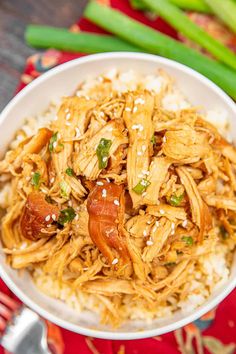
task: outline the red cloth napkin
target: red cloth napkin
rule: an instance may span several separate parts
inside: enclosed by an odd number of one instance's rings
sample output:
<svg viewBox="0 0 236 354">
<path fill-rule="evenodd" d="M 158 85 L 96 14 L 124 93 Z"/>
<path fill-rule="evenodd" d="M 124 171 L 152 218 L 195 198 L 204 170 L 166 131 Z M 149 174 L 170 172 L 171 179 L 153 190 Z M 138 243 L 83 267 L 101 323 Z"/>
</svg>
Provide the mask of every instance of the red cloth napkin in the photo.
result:
<svg viewBox="0 0 236 354">
<path fill-rule="evenodd" d="M 160 353 L 158 354 L 197 353 L 228 354 L 236 353 L 236 289 L 219 306 L 216 310 L 212 311 L 205 315 L 200 319 L 186 326 L 179 330 L 157 337 L 139 340 L 127 341 L 114 341 L 97 339 L 85 337 L 60 328 L 51 323 L 48 323 L 48 340 L 50 344 L 58 354 L 142 354 L 146 352 L 151 354 Z M 57 65 L 82 56 L 84 54 L 75 54 L 62 52 L 55 50 L 49 50 L 45 52 L 33 55 L 27 61 L 25 70 L 22 76 L 18 91 L 34 79 L 51 68 Z M 159 18 L 152 19 L 140 12 L 133 10 L 129 5 L 127 0 L 99 0 L 119 10 L 149 26 L 159 30 L 175 38 L 179 37 L 177 33 Z M 222 24 L 216 23 L 213 18 L 205 15 L 190 14 L 192 19 L 204 28 L 208 27 L 212 34 L 233 49 L 236 49 L 236 43 L 235 36 L 229 34 Z M 92 32 L 105 33 L 100 29 L 85 19 L 81 19 L 77 24 L 71 27 L 72 32 L 82 30 Z M 2 281 L 0 281 L 0 290 L 12 296 L 14 296 Z M 4 352 L 0 347 L 0 354 Z"/>
</svg>

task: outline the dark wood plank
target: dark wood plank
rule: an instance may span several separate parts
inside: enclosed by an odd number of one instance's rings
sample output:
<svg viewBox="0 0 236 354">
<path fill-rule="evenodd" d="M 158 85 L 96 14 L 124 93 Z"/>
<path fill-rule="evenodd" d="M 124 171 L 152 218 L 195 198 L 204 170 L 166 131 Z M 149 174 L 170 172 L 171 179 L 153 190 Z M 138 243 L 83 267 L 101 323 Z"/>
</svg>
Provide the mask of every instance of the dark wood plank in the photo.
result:
<svg viewBox="0 0 236 354">
<path fill-rule="evenodd" d="M 0 3 L 0 112 L 13 96 L 21 74 L 25 64 L 26 58 L 37 51 L 28 47 L 24 41 L 24 35 L 25 27 L 30 23 L 43 24 L 47 24 L 55 26 L 67 27 L 74 23 L 81 16 L 87 0 L 5 0 L 1 0 Z"/>
</svg>

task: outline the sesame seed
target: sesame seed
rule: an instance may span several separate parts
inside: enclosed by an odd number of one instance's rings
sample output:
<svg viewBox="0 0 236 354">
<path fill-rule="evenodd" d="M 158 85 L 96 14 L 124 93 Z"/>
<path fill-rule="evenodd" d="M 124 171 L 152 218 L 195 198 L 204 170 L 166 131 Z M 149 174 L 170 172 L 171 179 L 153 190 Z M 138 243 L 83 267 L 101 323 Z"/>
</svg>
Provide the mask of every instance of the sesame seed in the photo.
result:
<svg viewBox="0 0 236 354">
<path fill-rule="evenodd" d="M 142 197 L 145 197 L 147 194 L 147 192 L 143 192 L 142 195 Z"/>
<path fill-rule="evenodd" d="M 142 152 L 140 151 L 138 151 L 137 154 L 138 156 L 142 156 Z"/>
<path fill-rule="evenodd" d="M 28 181 L 32 178 L 29 176 L 27 176 L 25 177 L 26 181 Z"/>
<path fill-rule="evenodd" d="M 48 224 L 47 227 L 48 228 L 52 226 L 51 224 Z"/>
<path fill-rule="evenodd" d="M 186 227 L 188 223 L 188 220 L 187 219 L 183 221 L 182 224 L 183 227 Z"/>
<path fill-rule="evenodd" d="M 125 110 L 125 111 L 130 112 L 131 112 L 131 108 L 130 107 L 126 107 Z"/>
<path fill-rule="evenodd" d="M 107 130 L 111 132 L 112 130 L 113 132 L 113 127 L 109 127 Z"/>
<path fill-rule="evenodd" d="M 70 199 L 68 202 L 69 207 L 70 206 L 72 206 L 72 201 Z"/>
<path fill-rule="evenodd" d="M 145 102 L 145 100 L 140 97 L 141 98 L 137 98 L 134 103 L 137 104 L 142 104 L 142 106 Z"/>
<path fill-rule="evenodd" d="M 77 127 L 75 127 L 76 134 L 76 138 L 80 137 L 81 135 L 80 129 Z"/>
<path fill-rule="evenodd" d="M 166 212 L 162 209 L 159 210 L 159 211 L 161 215 L 164 215 L 165 213 Z"/>
<path fill-rule="evenodd" d="M 118 259 L 116 258 L 114 258 L 112 262 L 112 265 L 114 265 L 118 263 Z"/>
<path fill-rule="evenodd" d="M 148 235 L 146 230 L 143 231 L 143 236 L 146 237 Z"/>
<path fill-rule="evenodd" d="M 109 184 L 110 183 L 110 179 L 107 177 L 106 176 L 106 180 Z"/>
<path fill-rule="evenodd" d="M 69 113 L 67 113 L 65 118 L 67 119 L 65 120 L 69 120 L 71 116 L 71 113 L 67 112 Z"/>
<path fill-rule="evenodd" d="M 152 229 L 152 232 L 155 233 L 157 229 L 157 228 L 156 224 Z"/>
<path fill-rule="evenodd" d="M 163 143 L 166 143 L 167 140 L 165 135 L 163 138 Z"/>
<path fill-rule="evenodd" d="M 145 187 L 146 187 L 146 180 L 141 180 L 140 184 Z"/>
<path fill-rule="evenodd" d="M 147 145 L 142 145 L 142 151 L 145 152 L 147 147 L 145 146 Z"/>
<path fill-rule="evenodd" d="M 68 113 L 69 112 L 69 108 L 66 108 L 65 111 L 65 113 Z"/>
<path fill-rule="evenodd" d="M 175 228 L 175 223 L 172 222 L 171 225 L 171 229 L 174 230 Z"/>
<path fill-rule="evenodd" d="M 156 227 L 159 227 L 160 225 L 159 221 L 156 221 L 155 223 Z"/>
<path fill-rule="evenodd" d="M 67 126 L 71 126 L 71 123 L 70 122 L 66 122 L 65 125 Z"/>
<path fill-rule="evenodd" d="M 79 215 L 77 213 L 74 219 L 74 220 L 78 221 L 79 217 Z"/>
<path fill-rule="evenodd" d="M 175 234 L 175 230 L 172 230 L 170 234 L 173 235 Z"/>
<path fill-rule="evenodd" d="M 149 175 L 149 171 L 146 170 L 142 170 L 142 174 L 145 175 Z"/>
<path fill-rule="evenodd" d="M 20 249 L 24 249 L 27 248 L 27 243 L 25 242 L 23 242 L 20 247 Z"/>
<path fill-rule="evenodd" d="M 99 114 L 99 115 L 102 119 L 105 115 L 105 114 L 102 110 Z"/>
<path fill-rule="evenodd" d="M 56 216 L 57 215 L 53 214 L 51 216 L 54 221 L 56 221 Z"/>
<path fill-rule="evenodd" d="M 150 220 L 148 220 L 147 223 L 149 225 L 153 222 Z"/>
<path fill-rule="evenodd" d="M 53 148 L 55 149 L 57 146 L 57 141 L 53 142 Z"/>
<path fill-rule="evenodd" d="M 143 131 L 144 128 L 143 125 L 139 124 L 133 124 L 131 128 L 132 130 L 136 130 Z"/>
<path fill-rule="evenodd" d="M 147 246 L 149 246 L 153 245 L 153 241 L 152 240 L 148 240 L 146 243 Z"/>
<path fill-rule="evenodd" d="M 53 177 L 50 179 L 50 183 L 54 183 L 55 179 L 55 177 Z"/>
<path fill-rule="evenodd" d="M 133 113 L 137 112 L 138 108 L 136 105 L 133 109 Z"/>
<path fill-rule="evenodd" d="M 48 215 L 45 217 L 45 221 L 49 221 L 51 217 L 52 216 Z"/>
<path fill-rule="evenodd" d="M 105 189 L 103 189 L 102 192 L 102 197 L 105 198 L 106 198 L 107 194 L 107 190 Z"/>
<path fill-rule="evenodd" d="M 96 184 L 100 186 L 103 186 L 103 182 L 101 181 L 97 181 Z"/>
<path fill-rule="evenodd" d="M 116 200 L 115 198 L 114 203 L 115 205 L 119 206 L 120 205 L 119 200 Z"/>
<path fill-rule="evenodd" d="M 49 193 L 48 192 L 48 190 L 44 188 L 41 187 L 41 192 L 45 194 Z"/>
<path fill-rule="evenodd" d="M 106 157 L 105 155 L 102 159 L 103 162 L 106 162 L 108 159 L 107 155 Z"/>
</svg>

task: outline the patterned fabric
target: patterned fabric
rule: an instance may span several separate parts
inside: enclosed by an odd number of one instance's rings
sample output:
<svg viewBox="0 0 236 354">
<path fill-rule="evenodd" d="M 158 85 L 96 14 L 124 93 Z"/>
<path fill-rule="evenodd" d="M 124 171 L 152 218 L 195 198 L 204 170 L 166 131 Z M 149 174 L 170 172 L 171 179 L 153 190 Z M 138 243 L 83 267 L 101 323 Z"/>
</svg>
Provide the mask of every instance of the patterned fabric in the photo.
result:
<svg viewBox="0 0 236 354">
<path fill-rule="evenodd" d="M 142 354 L 146 352 L 152 354 L 176 354 L 180 353 L 187 354 L 231 354 L 236 353 L 236 289 L 221 304 L 217 309 L 208 313 L 201 318 L 190 324 L 176 331 L 157 337 L 147 339 L 128 341 L 112 341 L 90 338 L 79 335 L 60 328 L 51 323 L 47 322 L 48 328 L 48 342 L 53 353 L 60 354 Z M 39 53 L 28 58 L 25 70 L 21 78 L 21 82 L 16 91 L 19 91 L 30 82 L 48 70 L 57 65 L 84 55 L 61 52 L 52 49 L 43 53 Z M 101 0 L 99 1 L 118 9 L 136 19 L 175 38 L 179 38 L 189 45 L 194 45 L 179 35 L 158 17 L 132 10 L 127 0 Z M 208 16 L 191 13 L 189 15 L 192 20 L 204 28 L 216 38 L 220 40 L 231 48 L 236 51 L 236 36 L 229 32 L 229 30 L 213 18 Z M 75 33 L 81 30 L 100 33 L 105 32 L 83 18 L 69 29 Z M 9 295 L 14 296 L 2 281 L 0 281 L 0 289 Z M 0 354 L 5 353 L 0 347 Z"/>
</svg>

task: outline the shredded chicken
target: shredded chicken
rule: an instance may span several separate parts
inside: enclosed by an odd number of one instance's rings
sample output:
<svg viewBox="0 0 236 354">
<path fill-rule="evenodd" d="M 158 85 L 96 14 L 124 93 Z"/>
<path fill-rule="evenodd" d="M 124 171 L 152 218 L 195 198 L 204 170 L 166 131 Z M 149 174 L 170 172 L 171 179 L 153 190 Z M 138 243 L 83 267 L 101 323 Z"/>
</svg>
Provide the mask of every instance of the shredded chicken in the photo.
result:
<svg viewBox="0 0 236 354">
<path fill-rule="evenodd" d="M 198 237 L 199 241 L 203 241 L 203 237 L 212 227 L 212 221 L 211 214 L 207 206 L 203 201 L 197 188 L 197 186 L 193 179 L 187 170 L 183 167 L 179 167 L 176 172 L 179 174 L 181 181 L 185 188 L 188 195 L 189 200 L 191 208 L 193 222 L 196 223 L 199 228 L 199 235 Z"/>
<path fill-rule="evenodd" d="M 210 149 L 207 141 L 207 137 L 203 134 L 197 132 L 192 128 L 185 126 L 185 129 L 179 130 L 167 131 L 165 135 L 165 141 L 162 146 L 163 152 L 165 155 L 175 160 L 179 163 L 193 163 L 199 161 L 199 159 L 205 157 L 209 153 Z"/>
<path fill-rule="evenodd" d="M 142 200 L 142 195 L 138 195 L 132 190 L 146 174 L 142 171 L 149 171 L 150 157 L 152 149 L 151 146 L 151 141 L 154 131 L 152 118 L 154 107 L 154 98 L 148 92 L 136 93 L 127 93 L 126 104 L 124 111 L 124 120 L 129 133 L 129 144 L 127 160 L 128 184 L 129 192 L 133 202 L 134 208 L 143 203 Z"/>
</svg>

